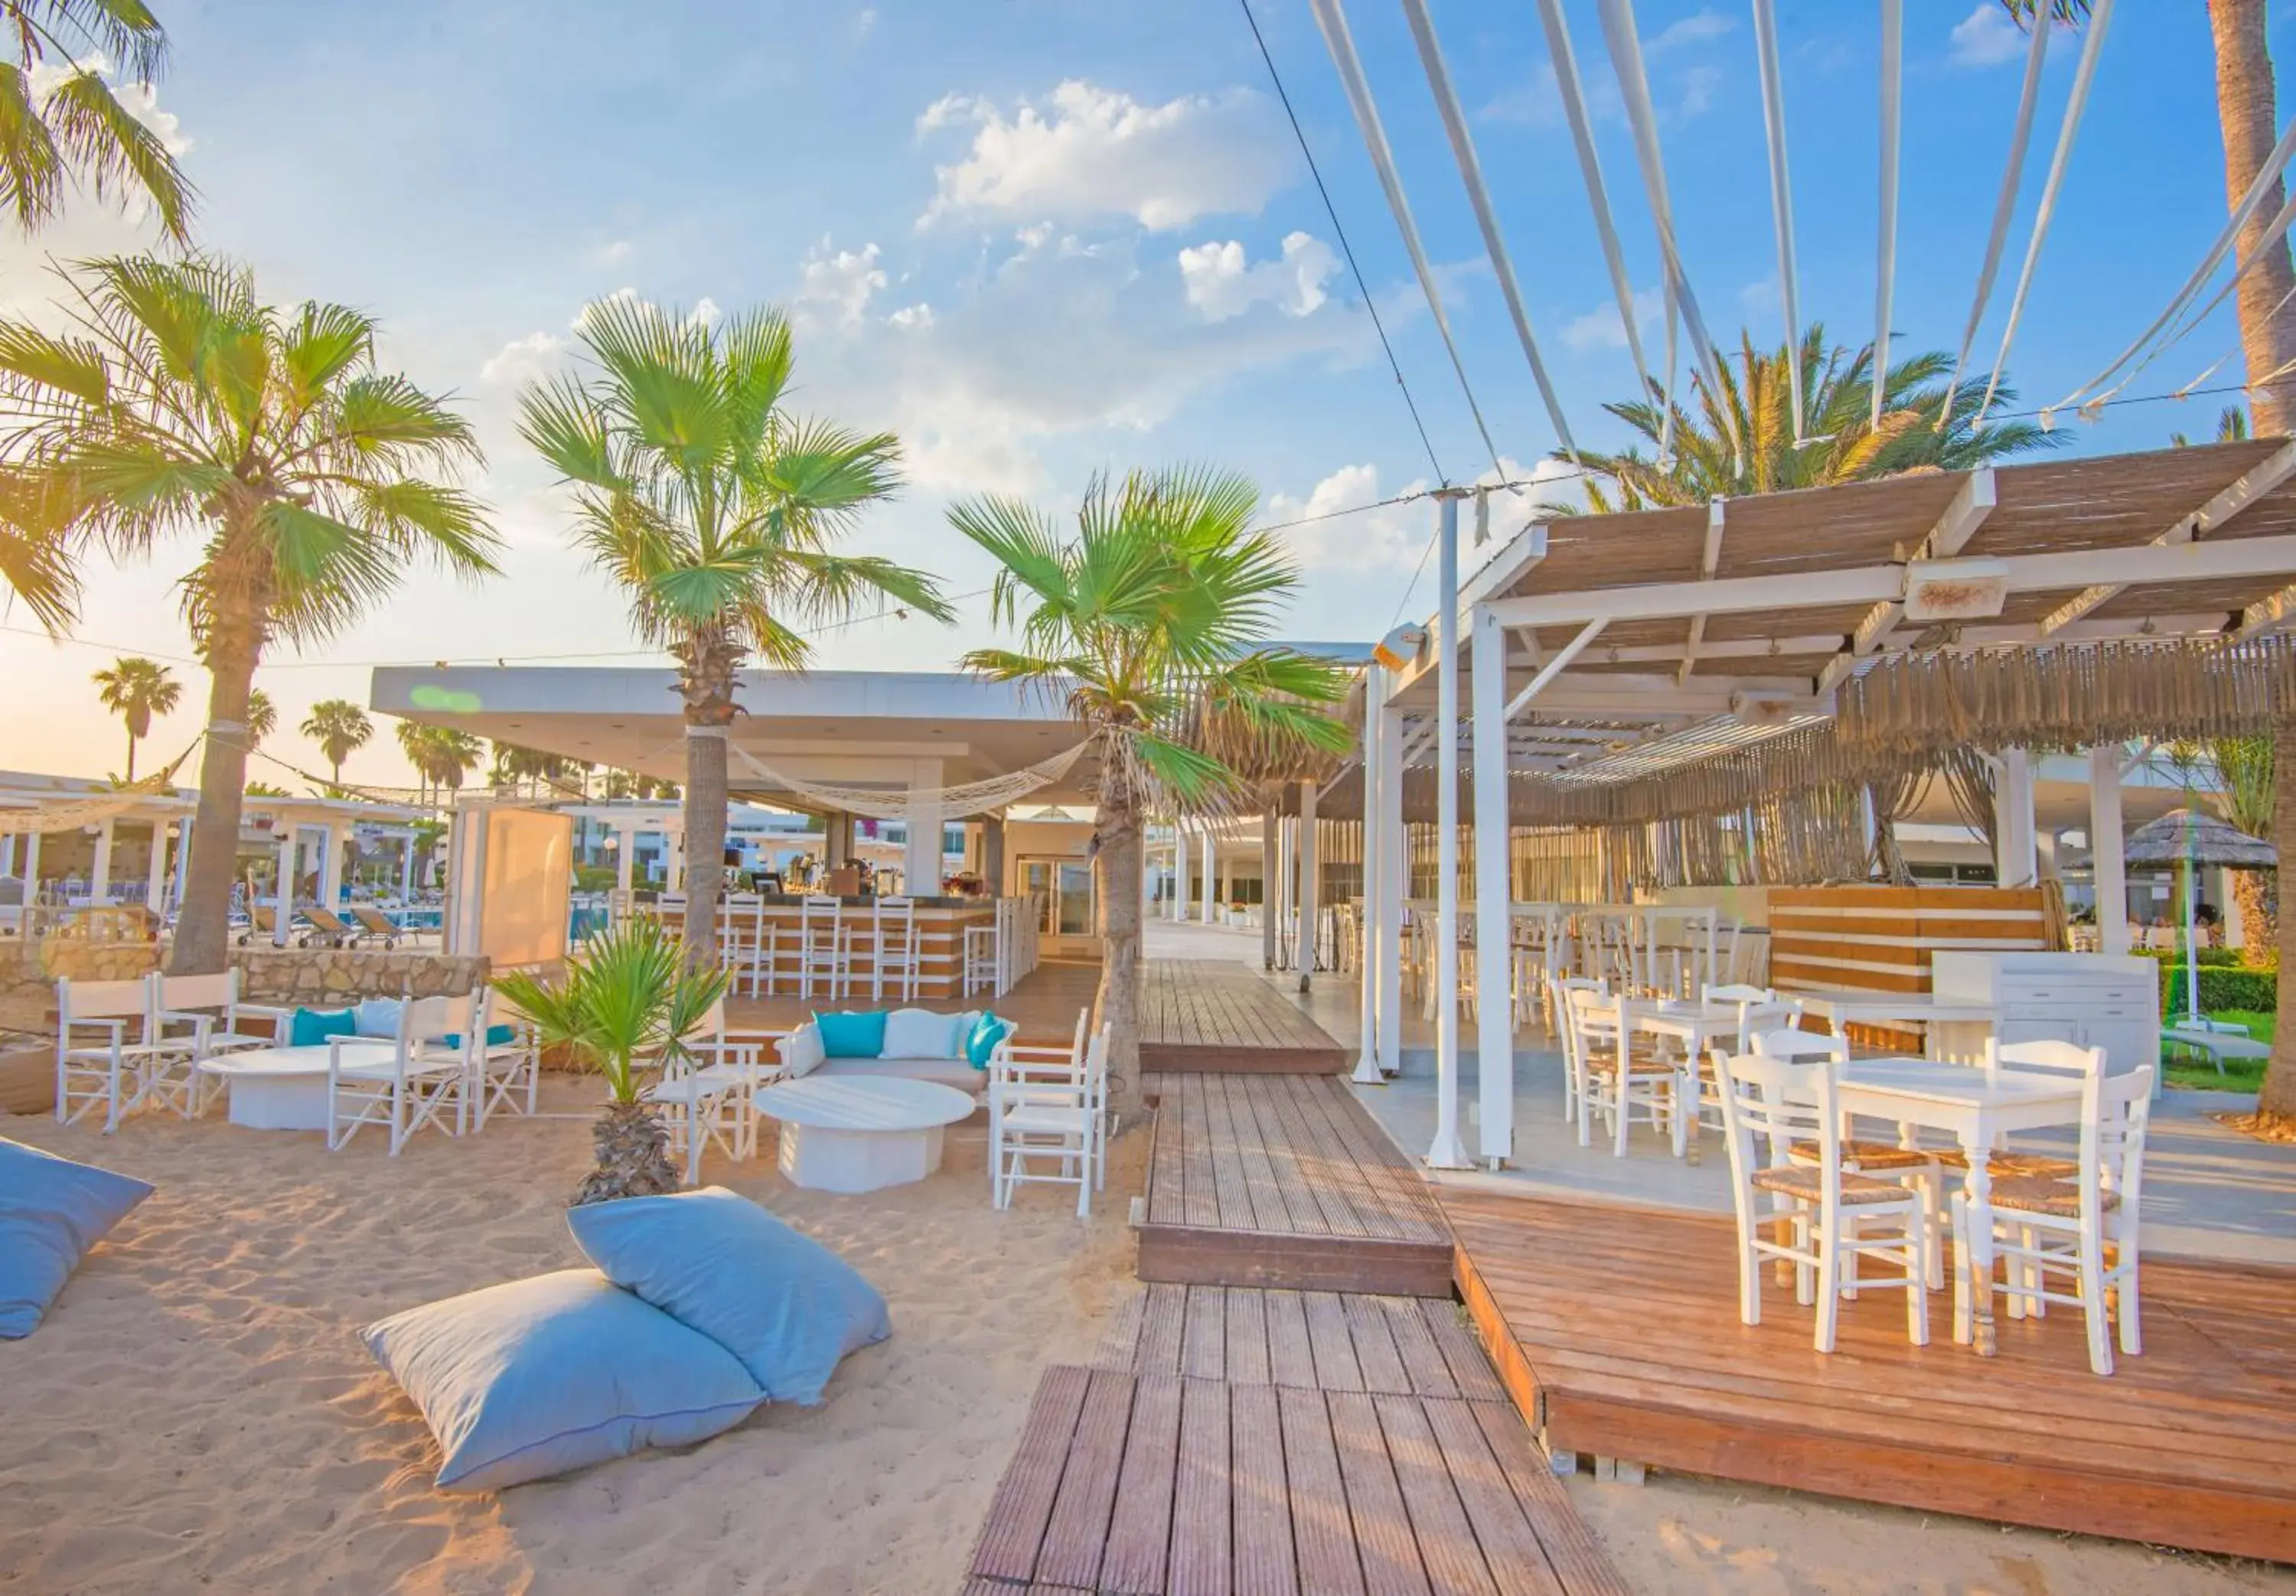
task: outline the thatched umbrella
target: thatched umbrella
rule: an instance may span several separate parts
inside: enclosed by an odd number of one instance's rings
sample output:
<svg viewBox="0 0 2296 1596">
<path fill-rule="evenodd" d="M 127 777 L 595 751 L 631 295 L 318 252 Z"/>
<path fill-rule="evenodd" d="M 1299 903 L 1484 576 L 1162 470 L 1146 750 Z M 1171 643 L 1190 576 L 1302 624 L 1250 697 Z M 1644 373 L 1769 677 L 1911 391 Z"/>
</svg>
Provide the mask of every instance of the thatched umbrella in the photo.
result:
<svg viewBox="0 0 2296 1596">
<path fill-rule="evenodd" d="M 2197 898 L 2196 868 L 2203 865 L 2239 869 L 2276 869 L 2276 851 L 2270 842 L 2248 835 L 2218 817 L 2193 809 L 2179 807 L 2143 826 L 2128 837 L 2123 855 L 2128 864 L 2154 867 L 2185 866 L 2185 926 L 2186 990 L 2188 1018 L 2199 1016 L 2195 926 Z"/>
</svg>

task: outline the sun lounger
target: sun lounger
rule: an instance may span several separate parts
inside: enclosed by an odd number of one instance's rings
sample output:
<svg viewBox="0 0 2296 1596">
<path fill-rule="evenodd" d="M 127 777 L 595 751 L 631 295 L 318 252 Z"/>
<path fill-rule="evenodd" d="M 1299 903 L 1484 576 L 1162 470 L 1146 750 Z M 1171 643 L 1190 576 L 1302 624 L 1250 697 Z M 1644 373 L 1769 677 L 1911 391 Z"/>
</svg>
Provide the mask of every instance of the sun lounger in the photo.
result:
<svg viewBox="0 0 2296 1596">
<path fill-rule="evenodd" d="M 2244 1027 L 2205 1019 L 2162 1027 L 2161 1036 L 2163 1044 L 2207 1055 L 2220 1076 L 2226 1073 L 2226 1059 L 2250 1060 L 2268 1059 L 2273 1052 L 2269 1044 L 2256 1041 Z"/>
<path fill-rule="evenodd" d="M 301 913 L 312 929 L 302 940 L 307 946 L 315 937 L 338 947 L 357 946 L 369 933 L 363 928 L 348 923 L 330 911 L 313 904 L 305 908 Z"/>
<path fill-rule="evenodd" d="M 349 915 L 367 935 L 381 938 L 386 949 L 394 947 L 400 936 L 404 934 L 402 928 L 371 906 L 353 905 L 348 910 Z"/>
</svg>

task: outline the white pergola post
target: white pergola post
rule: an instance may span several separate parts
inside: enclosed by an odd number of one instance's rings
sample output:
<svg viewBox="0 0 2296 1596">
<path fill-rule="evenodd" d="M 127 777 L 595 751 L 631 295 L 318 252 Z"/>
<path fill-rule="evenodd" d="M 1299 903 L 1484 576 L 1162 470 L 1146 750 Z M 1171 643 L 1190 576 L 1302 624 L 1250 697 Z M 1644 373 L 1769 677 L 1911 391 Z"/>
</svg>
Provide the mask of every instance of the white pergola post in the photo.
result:
<svg viewBox="0 0 2296 1596">
<path fill-rule="evenodd" d="M 1496 618 L 1478 605 L 1472 622 L 1472 692 L 1476 903 L 1480 1152 L 1494 1170 L 1512 1157 L 1513 1093 L 1511 889 L 1508 865 L 1508 760 L 1505 708 L 1505 635 Z"/>
<path fill-rule="evenodd" d="M 2005 749 L 1999 757 L 1996 777 L 1996 881 L 2002 887 L 2030 887 L 2038 882 L 2038 858 L 2032 768 L 2029 751 L 2020 748 Z"/>
<path fill-rule="evenodd" d="M 1459 1129 L 1458 1094 L 1458 495 L 1447 492 L 1439 498 L 1439 589 L 1437 609 L 1438 718 L 1435 732 L 1438 800 L 1438 905 L 1433 979 L 1437 1029 L 1438 1124 L 1426 1160 L 1431 1167 L 1459 1169 L 1472 1166 Z"/>
<path fill-rule="evenodd" d="M 1277 929 L 1275 914 L 1275 891 L 1278 871 L 1278 834 L 1281 819 L 1273 804 L 1263 808 L 1260 844 L 1261 896 L 1260 911 L 1263 968 L 1272 972 L 1277 965 Z"/>
<path fill-rule="evenodd" d="M 1174 920 L 1182 924 L 1189 919 L 1193 894 L 1193 863 L 1191 857 L 1193 844 L 1191 833 L 1185 823 L 1175 821 L 1175 836 Z"/>
<path fill-rule="evenodd" d="M 284 948 L 289 943 L 289 929 L 293 912 L 293 889 L 297 862 L 299 834 L 297 826 L 283 820 L 279 823 L 279 836 L 277 848 L 277 878 L 275 898 L 274 946 Z"/>
<path fill-rule="evenodd" d="M 1381 951 L 1377 1025 L 1380 1068 L 1389 1076 L 1401 1073 L 1401 986 L 1403 917 L 1410 889 L 1403 813 L 1403 716 L 1400 708 L 1383 707 L 1377 708 L 1380 728 L 1376 770 L 1380 821 L 1376 846 L 1382 889 L 1382 912 L 1374 934 Z M 1366 852 L 1374 846 L 1367 838 Z"/>
<path fill-rule="evenodd" d="M 624 824 L 618 821 L 609 822 L 611 835 L 617 839 L 617 888 L 626 900 L 634 888 L 636 857 L 638 831 L 635 823 Z"/>
<path fill-rule="evenodd" d="M 183 903 L 186 886 L 193 816 L 186 813 L 177 823 L 173 872 L 172 902 L 179 907 Z"/>
<path fill-rule="evenodd" d="M 1362 759 L 1362 956 L 1358 963 L 1359 999 L 1359 1057 L 1351 1078 L 1357 1084 L 1383 1084 L 1379 1037 L 1384 965 L 1392 956 L 1389 938 L 1382 934 L 1389 918 L 1384 907 L 1388 892 L 1382 868 L 1383 850 L 1379 844 L 1382 813 L 1379 778 L 1381 740 L 1386 719 L 1381 701 L 1385 691 L 1386 667 L 1374 663 L 1366 673 L 1366 708 Z"/>
<path fill-rule="evenodd" d="M 17 836 L 12 832 L 0 837 L 0 877 L 11 877 L 16 874 L 18 847 Z"/>
<path fill-rule="evenodd" d="M 39 873 L 43 833 L 36 831 L 26 833 L 22 872 L 23 889 L 22 903 L 24 917 L 20 925 L 20 935 L 29 937 L 32 933 L 30 912 L 37 901 L 40 885 Z"/>
<path fill-rule="evenodd" d="M 155 816 L 151 823 L 150 855 L 147 863 L 145 905 L 152 913 L 165 915 L 168 874 L 168 846 L 167 822 L 163 816 Z"/>
<path fill-rule="evenodd" d="M 684 880 L 684 849 L 685 840 L 682 827 L 665 830 L 665 872 L 662 890 L 668 892 L 682 891 Z M 838 849 L 835 863 L 841 865 L 844 862 L 843 850 Z M 835 817 L 832 817 L 831 835 L 834 836 Z"/>
<path fill-rule="evenodd" d="M 1198 833 L 1201 850 L 1199 891 L 1196 906 L 1199 922 L 1207 926 L 1214 923 L 1214 896 L 1216 889 L 1216 841 L 1210 826 L 1207 823 L 1199 828 Z"/>
<path fill-rule="evenodd" d="M 111 872 L 115 822 L 108 817 L 97 827 L 89 890 L 89 902 L 92 906 L 109 905 L 112 901 L 111 892 Z"/>
<path fill-rule="evenodd" d="M 1285 968 L 1284 939 L 1291 936 L 1297 901 L 1293 872 L 1296 835 L 1294 825 L 1290 817 L 1283 817 L 1278 823 L 1278 868 L 1272 910 L 1279 927 L 1277 968 Z"/>
<path fill-rule="evenodd" d="M 1317 782 L 1309 779 L 1300 783 L 1300 910 L 1297 929 L 1298 989 L 1304 994 L 1310 990 L 1316 967 L 1320 910 L 1320 863 L 1316 822 Z"/>
<path fill-rule="evenodd" d="M 402 833 L 402 854 L 398 897 L 402 904 L 411 900 L 418 839 L 418 834 L 413 825 L 408 825 Z"/>
<path fill-rule="evenodd" d="M 331 821 L 323 827 L 323 852 L 320 863 L 318 895 L 320 906 L 332 913 L 340 903 L 343 839 L 337 824 Z"/>
<path fill-rule="evenodd" d="M 2110 955 L 2125 955 L 2130 943 L 2125 868 L 2120 759 L 2123 751 L 2116 745 L 2093 747 L 2088 750 L 2091 812 L 2089 827 L 2100 953 Z"/>
<path fill-rule="evenodd" d="M 942 783 L 942 761 L 927 757 L 914 761 L 909 790 L 907 836 L 904 857 L 904 890 L 909 896 L 934 896 L 940 892 L 943 853 L 943 824 L 939 790 Z"/>
</svg>

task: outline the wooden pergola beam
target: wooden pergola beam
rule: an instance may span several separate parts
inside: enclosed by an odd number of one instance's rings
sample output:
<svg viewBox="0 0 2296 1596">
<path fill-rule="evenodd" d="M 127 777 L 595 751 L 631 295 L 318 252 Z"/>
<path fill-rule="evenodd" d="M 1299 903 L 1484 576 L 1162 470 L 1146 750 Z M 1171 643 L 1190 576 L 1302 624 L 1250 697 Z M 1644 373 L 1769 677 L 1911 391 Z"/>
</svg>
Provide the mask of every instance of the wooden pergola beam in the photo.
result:
<svg viewBox="0 0 2296 1596">
<path fill-rule="evenodd" d="M 1915 557 L 1925 559 L 1949 559 L 1959 553 L 1995 508 L 1997 501 L 1994 469 L 1986 466 L 1970 473 L 1941 516 L 1924 536 Z M 1853 632 L 1846 645 L 1820 672 L 1815 688 L 1820 695 L 1829 692 L 1854 670 L 1858 661 L 1880 648 L 1903 615 L 1902 600 L 1891 599 L 1877 602 Z"/>
<path fill-rule="evenodd" d="M 1710 581 L 1715 577 L 1726 525 L 1726 499 L 1717 498 L 1710 503 L 1708 521 L 1702 557 L 1702 578 Z M 1703 640 L 1707 617 L 1702 613 L 1692 617 L 1677 677 L 1678 683 L 1686 683 L 1694 670 Z"/>
</svg>

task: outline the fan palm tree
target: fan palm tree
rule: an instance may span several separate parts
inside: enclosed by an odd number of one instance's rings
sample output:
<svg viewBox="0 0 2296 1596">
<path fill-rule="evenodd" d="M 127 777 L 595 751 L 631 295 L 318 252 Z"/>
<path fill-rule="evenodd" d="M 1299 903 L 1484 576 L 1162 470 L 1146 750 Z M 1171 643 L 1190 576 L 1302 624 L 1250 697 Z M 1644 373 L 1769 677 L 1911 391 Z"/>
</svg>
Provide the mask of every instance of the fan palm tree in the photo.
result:
<svg viewBox="0 0 2296 1596">
<path fill-rule="evenodd" d="M 2247 835 L 2269 839 L 2272 834 L 2276 782 L 2275 741 L 2265 735 L 2218 738 L 2209 744 L 2207 751 L 2218 774 L 2220 798 L 2228 823 Z M 2234 891 L 2239 902 L 2244 942 L 2250 962 L 2260 963 L 2277 943 L 2276 872 L 2243 870 L 2231 872 Z"/>
<path fill-rule="evenodd" d="M 102 704 L 122 717 L 127 736 L 125 782 L 134 783 L 137 743 L 148 734 L 153 715 L 171 713 L 180 700 L 182 687 L 166 666 L 145 658 L 130 656 L 117 658 L 112 666 L 94 673 L 92 679 L 99 686 Z"/>
<path fill-rule="evenodd" d="M 1613 402 L 1603 408 L 1647 439 L 1651 452 L 1582 453 L 1590 508 L 1598 512 L 1702 504 L 1714 499 L 1836 484 L 1921 470 L 1968 470 L 2018 454 L 2061 446 L 2070 439 L 2025 422 L 1995 421 L 1975 427 L 1986 385 L 1979 379 L 1956 385 L 1940 428 L 1951 356 L 1934 352 L 1911 356 L 1890 368 L 1884 378 L 1882 424 L 1872 427 L 1873 348 L 1828 348 L 1821 323 L 1806 331 L 1797 349 L 1758 350 L 1744 334 L 1739 354 L 1721 366 L 1718 393 L 1702 374 L 1693 375 L 1691 405 L 1674 405 L 1670 454 L 1663 453 L 1668 417 L 1660 405 L 1646 401 Z M 1789 359 L 1799 359 L 1805 397 L 1801 438 L 1793 430 Z M 1574 513 L 1572 505 L 1542 505 L 1543 515 Z M 1997 403 L 2015 397 L 2006 388 L 1996 391 Z"/>
<path fill-rule="evenodd" d="M 260 689 L 251 689 L 249 693 L 244 720 L 247 729 L 248 746 L 251 750 L 258 746 L 277 727 L 277 708 L 266 692 Z"/>
<path fill-rule="evenodd" d="M 212 258 L 111 258 L 83 263 L 66 277 L 75 293 L 62 331 L 0 318 L 0 407 L 12 423 L 0 437 L 0 455 L 34 488 L 45 533 L 100 539 L 119 556 L 148 557 L 172 534 L 197 539 L 197 560 L 178 584 L 184 616 L 211 678 L 199 805 L 170 969 L 182 974 L 218 970 L 226 962 L 231 880 L 245 779 L 250 679 L 271 642 L 306 646 L 334 634 L 396 587 L 409 567 L 425 561 L 470 577 L 492 571 L 496 541 L 479 503 L 453 484 L 452 473 L 480 458 L 470 424 L 440 400 L 375 365 L 376 323 L 348 307 L 312 303 L 284 310 L 260 302 L 249 272 Z"/>
<path fill-rule="evenodd" d="M 952 525 L 997 560 L 992 614 L 1020 630 L 1025 650 L 980 649 L 965 654 L 963 666 L 996 680 L 1036 683 L 1063 700 L 1071 715 L 1089 726 L 1100 767 L 1092 844 L 1102 954 L 1097 1018 L 1111 1026 L 1111 1088 L 1120 1108 L 1138 1110 L 1142 840 L 1150 814 L 1226 807 L 1240 798 L 1244 778 L 1228 761 L 1237 752 L 1285 758 L 1339 751 L 1349 745 L 1349 732 L 1325 710 L 1345 692 L 1345 675 L 1332 664 L 1266 642 L 1269 627 L 1299 584 L 1298 567 L 1274 536 L 1249 529 L 1259 503 L 1254 487 L 1242 477 L 1209 471 L 1172 470 L 1091 485 L 1070 538 L 1050 514 L 997 495 L 961 502 L 949 512 Z"/>
<path fill-rule="evenodd" d="M 332 767 L 331 785 L 340 790 L 341 767 L 346 757 L 372 740 L 373 725 L 367 716 L 357 704 L 346 700 L 326 700 L 314 704 L 311 712 L 299 727 L 303 735 L 317 742 Z"/>
<path fill-rule="evenodd" d="M 812 652 L 802 625 L 842 619 L 884 601 L 947 621 L 955 618 L 931 577 L 887 560 L 832 552 L 863 509 L 889 496 L 897 484 L 898 441 L 889 434 L 865 435 L 786 411 L 794 351 L 788 321 L 776 310 L 748 311 L 711 324 L 626 298 L 591 305 L 578 325 L 589 371 L 534 384 L 521 396 L 522 434 L 574 492 L 576 544 L 627 593 L 638 633 L 676 658 L 687 732 L 685 951 L 699 960 L 713 955 L 727 805 L 726 730 L 738 713 L 739 673 L 752 657 L 785 670 L 803 669 Z"/>
<path fill-rule="evenodd" d="M 575 1206 L 637 1196 L 669 1194 L 679 1189 L 678 1173 L 667 1154 L 667 1134 L 656 1107 L 644 1100 L 643 1071 L 687 1056 L 686 1046 L 726 991 L 727 977 L 713 960 L 703 965 L 686 959 L 677 942 L 651 921 L 637 921 L 591 937 L 568 960 L 562 978 L 546 981 L 521 970 L 497 975 L 495 988 L 532 1019 L 543 1048 L 567 1048 L 604 1079 L 609 1099 L 593 1134 L 596 1162 L 575 1197 Z"/>
<path fill-rule="evenodd" d="M 168 45 L 165 33 L 143 0 L 0 0 L 0 35 L 15 46 L 15 61 L 0 62 L 0 197 L 23 232 L 31 233 L 57 216 L 68 184 L 84 184 L 101 200 L 139 197 L 152 205 L 169 240 L 188 244 L 194 192 L 159 135 L 124 105 L 102 74 L 115 62 L 126 79 L 148 90 L 166 68 Z"/>
<path fill-rule="evenodd" d="M 2245 441 L 2251 436 L 2246 413 L 2237 405 L 2225 407 L 2219 413 L 2213 440 L 2218 443 Z M 2191 446 L 2192 439 L 2181 430 L 2170 433 L 2171 445 L 2179 448 Z"/>
</svg>

